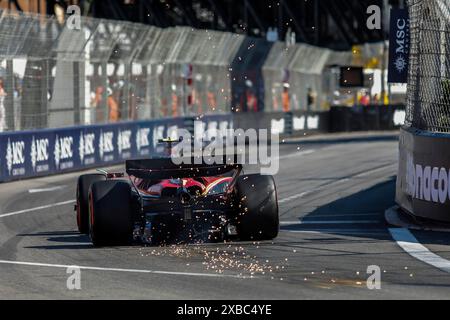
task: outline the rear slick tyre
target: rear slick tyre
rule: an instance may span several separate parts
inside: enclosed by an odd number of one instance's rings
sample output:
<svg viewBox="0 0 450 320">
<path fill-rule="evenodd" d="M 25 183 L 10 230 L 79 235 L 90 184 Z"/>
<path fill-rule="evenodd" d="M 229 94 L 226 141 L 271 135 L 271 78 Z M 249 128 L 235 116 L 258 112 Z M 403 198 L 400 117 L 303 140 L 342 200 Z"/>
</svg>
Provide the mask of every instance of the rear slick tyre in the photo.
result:
<svg viewBox="0 0 450 320">
<path fill-rule="evenodd" d="M 92 184 L 89 194 L 89 232 L 91 240 L 94 246 L 125 245 L 130 243 L 132 238 L 133 223 L 133 219 L 131 207 L 131 188 L 129 183 L 121 181 L 103 181 Z"/>
<path fill-rule="evenodd" d="M 248 175 L 239 177 L 236 185 L 237 197 L 237 205 L 239 209 L 237 230 L 240 239 L 245 241 L 264 240 L 271 240 L 277 237 L 279 232 L 279 214 L 277 194 L 275 183 L 272 176 L 252 175 Z"/>
<path fill-rule="evenodd" d="M 76 200 L 77 204 L 76 209 L 76 216 L 78 229 L 81 234 L 89 235 L 89 192 L 90 188 L 93 183 L 106 180 L 105 176 L 101 174 L 89 174 L 87 175 L 83 175 L 78 178 L 76 193 Z"/>
</svg>

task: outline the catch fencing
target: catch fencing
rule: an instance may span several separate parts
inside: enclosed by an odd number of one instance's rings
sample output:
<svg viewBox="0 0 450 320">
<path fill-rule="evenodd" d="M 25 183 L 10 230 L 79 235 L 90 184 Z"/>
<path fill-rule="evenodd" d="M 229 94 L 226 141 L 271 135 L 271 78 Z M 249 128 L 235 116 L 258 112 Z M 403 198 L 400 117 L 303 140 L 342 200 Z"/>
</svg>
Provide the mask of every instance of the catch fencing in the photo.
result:
<svg viewBox="0 0 450 320">
<path fill-rule="evenodd" d="M 409 0 L 411 43 L 406 118 L 406 126 L 401 130 L 399 168 L 397 183 L 396 201 L 404 211 L 417 217 L 439 221 L 450 222 L 450 95 L 450 3 L 446 0 Z"/>
<path fill-rule="evenodd" d="M 408 126 L 433 132 L 450 132 L 450 3 L 445 0 L 409 0 L 411 41 L 410 56 L 410 69 L 408 85 L 407 106 L 407 115 L 406 122 Z"/>
<path fill-rule="evenodd" d="M 163 29 L 136 23 L 81 17 L 79 30 L 68 21 L 60 21 L 54 17 L 2 10 L 0 17 L 0 132 L 51 128 L 78 125 L 102 124 L 123 121 L 156 119 L 204 114 L 219 114 L 232 112 L 281 111 L 286 107 L 286 87 L 289 92 L 288 111 L 321 111 L 328 108 L 331 98 L 324 70 L 331 64 L 347 65 L 353 61 L 352 52 L 336 52 L 303 44 L 288 45 L 281 42 L 270 42 L 237 34 L 207 30 L 196 30 L 184 27 L 178 27 Z"/>
</svg>

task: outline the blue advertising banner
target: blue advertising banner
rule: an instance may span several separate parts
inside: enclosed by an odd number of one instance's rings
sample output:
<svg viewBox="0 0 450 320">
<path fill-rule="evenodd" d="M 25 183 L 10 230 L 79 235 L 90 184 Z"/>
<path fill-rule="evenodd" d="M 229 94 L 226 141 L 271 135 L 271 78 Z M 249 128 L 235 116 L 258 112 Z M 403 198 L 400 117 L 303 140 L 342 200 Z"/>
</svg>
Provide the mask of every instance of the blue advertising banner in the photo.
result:
<svg viewBox="0 0 450 320">
<path fill-rule="evenodd" d="M 164 152 L 164 146 L 158 143 L 159 139 L 167 137 L 178 138 L 178 130 L 186 126 L 186 118 L 173 118 L 148 121 L 127 122 L 112 124 L 73 127 L 67 128 L 5 133 L 0 133 L 0 182 L 12 181 L 27 178 L 61 173 L 121 163 L 128 159 L 136 158 L 145 158 L 160 155 Z M 197 120 L 201 127 L 208 128 L 227 129 L 233 127 L 232 115 L 215 115 L 213 116 L 205 116 Z"/>
<path fill-rule="evenodd" d="M 388 82 L 391 83 L 407 83 L 409 64 L 410 36 L 410 27 L 409 14 L 407 9 L 391 9 L 390 28 L 390 40 L 389 59 Z"/>
</svg>

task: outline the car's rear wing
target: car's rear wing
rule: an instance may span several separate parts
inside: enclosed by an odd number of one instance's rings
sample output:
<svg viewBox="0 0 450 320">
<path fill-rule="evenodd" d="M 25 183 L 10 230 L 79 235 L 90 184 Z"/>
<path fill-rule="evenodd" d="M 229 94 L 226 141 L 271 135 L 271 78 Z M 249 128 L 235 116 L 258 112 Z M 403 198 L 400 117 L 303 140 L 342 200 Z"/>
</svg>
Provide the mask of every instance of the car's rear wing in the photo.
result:
<svg viewBox="0 0 450 320">
<path fill-rule="evenodd" d="M 165 179 L 194 178 L 192 177 L 210 177 L 224 175 L 233 171 L 234 170 L 242 170 L 242 164 L 232 163 L 225 158 L 224 157 L 222 164 L 208 164 L 203 161 L 200 163 L 195 164 L 196 158 L 185 159 L 184 163 L 180 165 L 175 164 L 179 161 L 168 158 L 160 158 L 156 159 L 134 160 L 126 160 L 126 171 L 128 175 L 142 179 L 154 179 L 158 180 Z"/>
</svg>

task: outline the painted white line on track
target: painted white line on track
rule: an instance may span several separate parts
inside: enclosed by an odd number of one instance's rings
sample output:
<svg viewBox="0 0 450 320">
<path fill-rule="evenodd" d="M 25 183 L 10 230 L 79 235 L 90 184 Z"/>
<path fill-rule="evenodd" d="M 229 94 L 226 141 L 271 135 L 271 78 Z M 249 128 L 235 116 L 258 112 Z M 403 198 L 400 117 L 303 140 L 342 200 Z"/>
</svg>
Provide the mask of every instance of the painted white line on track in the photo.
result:
<svg viewBox="0 0 450 320">
<path fill-rule="evenodd" d="M 413 257 L 425 263 L 435 267 L 445 272 L 450 273 L 450 261 L 434 253 L 433 253 L 420 243 L 408 229 L 400 228 L 390 228 L 389 231 L 392 237 L 403 250 Z"/>
<path fill-rule="evenodd" d="M 301 151 L 296 153 L 288 154 L 283 156 L 279 156 L 278 159 L 281 160 L 297 157 L 299 157 L 312 154 L 316 152 L 316 150 L 304 150 L 306 151 Z"/>
<path fill-rule="evenodd" d="M 284 221 L 280 222 L 280 225 L 284 226 L 293 225 L 303 225 L 324 224 L 377 224 L 381 222 L 378 220 L 303 220 L 301 221 Z"/>
<path fill-rule="evenodd" d="M 28 193 L 32 194 L 39 193 L 49 192 L 61 190 L 67 187 L 68 186 L 56 186 L 54 187 L 44 188 L 30 189 L 29 188 Z"/>
<path fill-rule="evenodd" d="M 71 200 L 67 201 L 61 202 L 41 206 L 28 209 L 2 214 L 0 214 L 0 218 L 3 218 L 21 214 L 47 209 L 71 204 L 75 204 L 75 201 L 77 200 Z"/>
<path fill-rule="evenodd" d="M 98 267 L 82 266 L 71 265 L 43 263 L 27 262 L 0 260 L 0 264 L 25 266 L 36 267 L 58 268 L 62 268 L 66 269 L 70 267 L 74 267 L 78 268 L 82 270 L 101 271 L 117 272 L 132 273 L 153 274 L 168 275 L 175 275 L 197 277 L 205 277 L 228 278 L 237 278 L 241 279 L 246 278 L 256 278 L 254 277 L 248 277 L 237 275 L 218 274 L 206 273 L 174 272 L 176 271 L 159 271 L 155 270 L 135 269 L 111 268 Z"/>
<path fill-rule="evenodd" d="M 367 229 L 352 229 L 330 228 L 314 228 L 314 230 L 291 230 L 283 229 L 283 227 L 280 231 L 284 233 L 292 233 L 315 234 L 348 234 L 369 235 L 374 234 L 378 235 L 386 232 L 386 229 L 370 229 L 370 231 Z"/>
<path fill-rule="evenodd" d="M 344 213 L 340 214 L 314 214 L 313 218 L 327 218 L 346 217 L 379 217 L 381 216 L 380 213 Z"/>
<path fill-rule="evenodd" d="M 302 192 L 302 193 L 285 198 L 278 201 L 279 204 L 281 204 L 292 201 L 293 200 L 295 200 L 303 197 L 309 194 L 311 192 Z"/>
<path fill-rule="evenodd" d="M 395 169 L 396 164 L 388 164 L 385 166 L 381 166 L 383 167 L 376 168 L 367 172 L 362 173 L 357 175 L 356 177 L 360 177 L 358 178 L 369 176 L 371 174 L 375 173 L 379 171 L 381 171 L 391 166 L 393 166 Z"/>
</svg>

